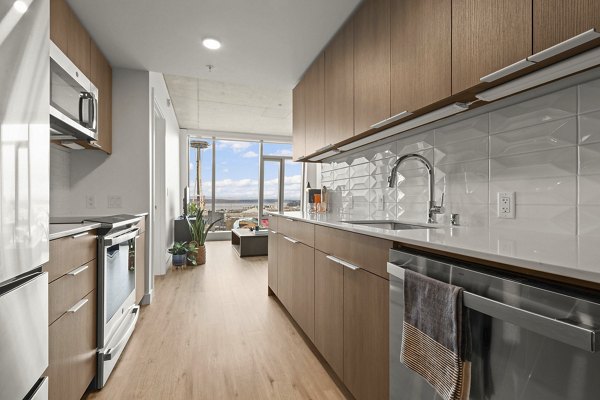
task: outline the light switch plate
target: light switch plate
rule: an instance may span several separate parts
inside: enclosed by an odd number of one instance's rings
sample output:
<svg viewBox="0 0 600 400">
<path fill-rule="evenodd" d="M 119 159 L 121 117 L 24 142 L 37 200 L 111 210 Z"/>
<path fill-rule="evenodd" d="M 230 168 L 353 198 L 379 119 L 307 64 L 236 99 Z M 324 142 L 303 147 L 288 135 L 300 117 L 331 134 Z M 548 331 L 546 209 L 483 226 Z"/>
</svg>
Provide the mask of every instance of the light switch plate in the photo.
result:
<svg viewBox="0 0 600 400">
<path fill-rule="evenodd" d="M 516 206 L 515 201 L 515 192 L 498 192 L 498 218 L 511 219 L 515 219 L 515 210 Z"/>
<path fill-rule="evenodd" d="M 107 198 L 108 208 L 122 208 L 122 197 L 117 195 L 109 195 Z"/>
</svg>

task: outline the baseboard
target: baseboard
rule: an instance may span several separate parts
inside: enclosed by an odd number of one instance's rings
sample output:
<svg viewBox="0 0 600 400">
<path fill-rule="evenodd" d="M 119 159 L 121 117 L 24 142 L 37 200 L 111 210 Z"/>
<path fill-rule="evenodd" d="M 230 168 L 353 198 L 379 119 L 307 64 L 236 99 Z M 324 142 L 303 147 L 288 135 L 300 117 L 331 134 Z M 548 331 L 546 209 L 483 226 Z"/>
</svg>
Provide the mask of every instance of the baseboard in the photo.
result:
<svg viewBox="0 0 600 400">
<path fill-rule="evenodd" d="M 152 292 L 145 294 L 144 295 L 140 303 L 142 305 L 147 305 L 151 304 L 152 300 Z"/>
</svg>

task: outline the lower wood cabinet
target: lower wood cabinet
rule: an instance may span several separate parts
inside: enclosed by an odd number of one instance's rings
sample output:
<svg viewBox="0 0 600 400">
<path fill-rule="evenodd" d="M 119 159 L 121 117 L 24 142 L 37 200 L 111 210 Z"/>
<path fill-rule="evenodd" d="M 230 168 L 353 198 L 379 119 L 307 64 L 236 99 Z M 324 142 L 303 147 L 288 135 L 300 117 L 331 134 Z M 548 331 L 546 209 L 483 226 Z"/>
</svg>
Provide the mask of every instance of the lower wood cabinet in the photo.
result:
<svg viewBox="0 0 600 400">
<path fill-rule="evenodd" d="M 49 400 L 79 400 L 85 392 L 96 373 L 96 291 L 94 290 L 74 305 L 49 327 L 49 366 L 45 374 L 49 377 Z"/>
<path fill-rule="evenodd" d="M 389 398 L 389 282 L 383 273 L 389 250 L 393 243 L 385 240 L 299 221 L 290 221 L 284 218 L 278 218 L 277 233 L 269 232 L 269 286 L 305 334 L 309 337 L 323 357 L 357 400 L 376 400 Z M 314 239 L 316 249 L 281 232 L 296 232 L 292 229 L 299 224 L 311 225 L 315 229 Z M 309 234 L 304 239 L 313 240 Z"/>
<path fill-rule="evenodd" d="M 389 281 L 362 269 L 353 271 L 345 267 L 344 272 L 344 311 L 343 315 L 344 333 L 344 364 L 343 381 L 353 395 L 359 400 L 389 399 Z"/>
<path fill-rule="evenodd" d="M 314 344 L 337 375 L 341 378 L 343 377 L 344 325 L 344 266 L 327 259 L 327 254 L 317 250 L 315 250 L 315 331 Z"/>
</svg>

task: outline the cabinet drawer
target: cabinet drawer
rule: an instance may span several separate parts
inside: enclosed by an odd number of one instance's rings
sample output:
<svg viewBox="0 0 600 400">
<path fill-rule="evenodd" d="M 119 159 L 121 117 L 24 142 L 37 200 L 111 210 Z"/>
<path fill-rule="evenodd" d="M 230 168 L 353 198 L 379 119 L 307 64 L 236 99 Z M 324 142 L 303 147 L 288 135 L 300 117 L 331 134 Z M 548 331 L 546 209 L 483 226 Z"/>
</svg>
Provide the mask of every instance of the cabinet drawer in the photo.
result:
<svg viewBox="0 0 600 400">
<path fill-rule="evenodd" d="M 43 266 L 43 270 L 49 272 L 49 281 L 51 282 L 72 270 L 96 258 L 97 248 L 96 231 L 94 230 L 79 234 L 65 237 L 51 241 L 49 245 L 49 261 Z"/>
<path fill-rule="evenodd" d="M 378 275 L 386 279 L 389 279 L 386 268 L 389 249 L 393 247 L 393 243 L 388 240 L 376 238 L 369 236 L 321 226 L 315 226 L 315 248 L 325 253 L 329 254 L 356 265 L 370 272 Z"/>
<path fill-rule="evenodd" d="M 278 227 L 278 217 L 273 215 L 269 215 L 268 219 L 269 221 L 269 229 L 276 231 L 277 231 Z"/>
<path fill-rule="evenodd" d="M 73 312 L 68 312 L 49 326 L 49 366 L 45 374 L 49 377 L 49 400 L 80 400 L 96 373 L 96 291 L 93 291 L 74 305 Z"/>
<path fill-rule="evenodd" d="M 97 271 L 97 262 L 95 259 L 81 266 L 74 269 L 49 284 L 49 323 L 51 324 L 82 298 L 92 291 L 96 287 Z"/>
<path fill-rule="evenodd" d="M 314 226 L 313 224 L 295 220 L 283 217 L 279 217 L 277 222 L 278 228 L 278 232 L 290 238 L 294 239 L 303 243 L 311 247 L 314 247 Z"/>
</svg>

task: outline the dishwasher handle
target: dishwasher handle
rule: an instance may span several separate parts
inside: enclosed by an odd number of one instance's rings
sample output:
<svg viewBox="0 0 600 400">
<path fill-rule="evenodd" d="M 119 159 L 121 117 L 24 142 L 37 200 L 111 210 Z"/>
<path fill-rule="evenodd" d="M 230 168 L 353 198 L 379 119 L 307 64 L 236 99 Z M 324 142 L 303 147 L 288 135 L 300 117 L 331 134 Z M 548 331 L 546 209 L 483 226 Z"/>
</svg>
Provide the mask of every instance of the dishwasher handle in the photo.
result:
<svg viewBox="0 0 600 400">
<path fill-rule="evenodd" d="M 542 315 L 472 293 L 463 291 L 463 303 L 464 307 L 481 313 L 502 321 L 510 323 L 541 335 L 593 353 L 600 349 L 600 330 L 583 324 L 558 319 Z M 387 268 L 388 273 L 403 281 L 404 277 L 404 268 L 396 264 L 388 263 Z"/>
</svg>

